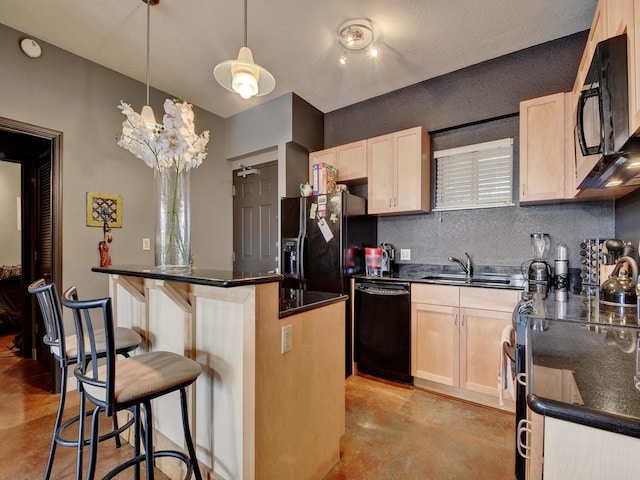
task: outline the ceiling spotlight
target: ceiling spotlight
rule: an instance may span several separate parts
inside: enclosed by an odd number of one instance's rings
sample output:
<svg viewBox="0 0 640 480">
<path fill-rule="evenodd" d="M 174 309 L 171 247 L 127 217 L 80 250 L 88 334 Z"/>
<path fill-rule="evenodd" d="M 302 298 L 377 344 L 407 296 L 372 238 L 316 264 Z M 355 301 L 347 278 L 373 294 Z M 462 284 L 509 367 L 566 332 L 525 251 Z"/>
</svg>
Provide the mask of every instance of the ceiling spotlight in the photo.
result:
<svg viewBox="0 0 640 480">
<path fill-rule="evenodd" d="M 377 57 L 378 52 L 373 43 L 375 38 L 375 34 L 371 22 L 367 19 L 352 19 L 344 22 L 338 27 L 337 32 L 338 41 L 344 49 L 342 54 L 339 58 L 340 64 L 346 64 L 346 53 L 358 53 L 367 52 L 373 58 Z"/>
</svg>

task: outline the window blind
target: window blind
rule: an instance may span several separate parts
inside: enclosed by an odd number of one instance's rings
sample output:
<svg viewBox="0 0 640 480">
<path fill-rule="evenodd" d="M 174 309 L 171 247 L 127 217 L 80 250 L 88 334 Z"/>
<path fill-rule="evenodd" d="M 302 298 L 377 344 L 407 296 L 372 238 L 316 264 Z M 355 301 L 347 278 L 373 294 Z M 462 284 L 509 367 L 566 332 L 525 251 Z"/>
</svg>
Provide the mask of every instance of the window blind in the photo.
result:
<svg viewBox="0 0 640 480">
<path fill-rule="evenodd" d="M 514 205 L 512 196 L 513 174 L 513 138 L 504 139 L 434 152 L 434 156 L 436 163 L 436 187 L 435 210 L 444 210 L 482 208 Z"/>
</svg>

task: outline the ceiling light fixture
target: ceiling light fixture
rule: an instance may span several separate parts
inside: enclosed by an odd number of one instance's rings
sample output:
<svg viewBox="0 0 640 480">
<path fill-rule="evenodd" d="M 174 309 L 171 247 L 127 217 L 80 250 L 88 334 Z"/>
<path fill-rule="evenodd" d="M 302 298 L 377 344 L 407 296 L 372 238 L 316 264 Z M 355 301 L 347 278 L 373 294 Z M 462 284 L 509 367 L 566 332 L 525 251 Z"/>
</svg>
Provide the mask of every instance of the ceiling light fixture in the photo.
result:
<svg viewBox="0 0 640 480">
<path fill-rule="evenodd" d="M 141 115 L 145 121 L 146 124 L 151 128 L 155 128 L 156 124 L 157 124 L 153 110 L 149 103 L 150 66 L 150 7 L 159 4 L 159 0 L 142 0 L 147 6 L 146 44 L 146 103 L 141 111 Z"/>
<path fill-rule="evenodd" d="M 374 47 L 375 34 L 371 22 L 366 19 L 352 19 L 346 21 L 339 26 L 337 30 L 338 41 L 344 50 L 339 58 L 339 63 L 343 65 L 347 62 L 346 57 L 346 53 L 358 53 L 367 52 L 373 58 L 377 57 L 379 51 Z"/>
<path fill-rule="evenodd" d="M 244 46 L 240 48 L 237 60 L 230 60 L 222 62 L 215 66 L 214 71 L 214 76 L 218 83 L 228 90 L 236 92 L 244 99 L 248 99 L 254 96 L 260 96 L 268 94 L 273 91 L 275 84 L 275 80 L 272 74 L 264 68 L 254 63 L 252 52 L 247 46 L 247 0 L 244 0 Z"/>
</svg>

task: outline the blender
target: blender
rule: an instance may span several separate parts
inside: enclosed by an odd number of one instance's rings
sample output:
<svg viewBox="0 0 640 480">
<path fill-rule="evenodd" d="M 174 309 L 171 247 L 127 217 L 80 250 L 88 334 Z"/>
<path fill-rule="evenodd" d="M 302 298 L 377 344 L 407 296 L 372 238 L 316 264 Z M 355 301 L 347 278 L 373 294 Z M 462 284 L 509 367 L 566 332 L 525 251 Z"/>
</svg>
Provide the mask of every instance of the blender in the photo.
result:
<svg viewBox="0 0 640 480">
<path fill-rule="evenodd" d="M 530 286 L 537 286 L 548 287 L 551 282 L 551 270 L 549 265 L 545 260 L 550 248 L 550 239 L 549 234 L 543 233 L 531 233 L 531 242 L 534 258 L 529 267 L 528 278 Z"/>
</svg>

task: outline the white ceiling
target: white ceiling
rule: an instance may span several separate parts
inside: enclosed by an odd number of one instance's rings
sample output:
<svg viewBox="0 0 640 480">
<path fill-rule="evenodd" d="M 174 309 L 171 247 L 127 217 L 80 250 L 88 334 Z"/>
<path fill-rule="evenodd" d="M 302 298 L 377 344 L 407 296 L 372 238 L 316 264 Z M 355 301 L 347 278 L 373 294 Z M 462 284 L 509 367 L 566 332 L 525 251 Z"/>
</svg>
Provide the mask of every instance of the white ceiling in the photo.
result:
<svg viewBox="0 0 640 480">
<path fill-rule="evenodd" d="M 212 76 L 213 67 L 219 62 L 235 58 L 243 42 L 243 0 L 160 0 L 160 4 L 151 8 L 151 85 L 226 118 L 289 91 L 293 91 L 325 113 L 434 77 L 499 56 L 588 29 L 598 0 L 256 0 L 248 0 L 248 45 L 253 51 L 255 62 L 270 70 L 276 80 L 276 90 L 267 96 L 245 100 L 219 86 Z M 25 33 L 143 82 L 145 77 L 146 33 L 146 4 L 140 0 L 0 0 L 0 22 Z M 336 33 L 338 25 L 351 18 L 368 18 L 375 27 L 379 57 L 373 61 L 364 54 L 351 55 L 346 66 L 338 65 L 340 50 Z"/>
</svg>

